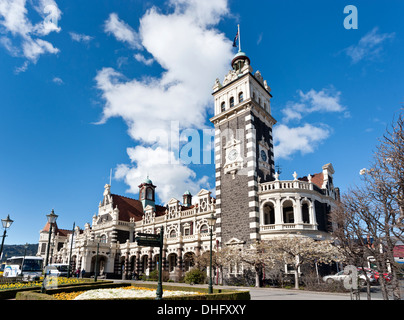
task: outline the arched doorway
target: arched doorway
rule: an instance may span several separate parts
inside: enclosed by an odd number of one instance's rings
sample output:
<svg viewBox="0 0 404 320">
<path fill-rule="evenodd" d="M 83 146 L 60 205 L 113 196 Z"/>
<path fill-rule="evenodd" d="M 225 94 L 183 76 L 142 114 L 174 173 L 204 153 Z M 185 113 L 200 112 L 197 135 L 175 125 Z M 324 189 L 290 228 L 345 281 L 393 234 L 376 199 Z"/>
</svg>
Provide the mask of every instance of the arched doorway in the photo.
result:
<svg viewBox="0 0 404 320">
<path fill-rule="evenodd" d="M 175 272 L 177 263 L 177 254 L 173 253 L 170 253 L 167 258 L 168 266 L 168 270 L 170 273 Z"/>
<path fill-rule="evenodd" d="M 106 274 L 106 268 L 108 259 L 107 257 L 102 255 L 98 255 L 98 265 L 97 269 L 98 271 L 98 276 L 105 276 Z M 91 262 L 91 269 L 90 271 L 91 275 L 94 275 L 96 271 L 96 263 L 97 257 L 96 255 L 92 257 Z"/>
<path fill-rule="evenodd" d="M 302 204 L 302 217 L 303 223 L 310 223 L 310 213 L 309 211 L 310 205 L 309 201 L 305 200 Z"/>
<path fill-rule="evenodd" d="M 273 203 L 269 202 L 267 202 L 266 204 L 265 202 L 263 209 L 264 225 L 275 224 L 275 208 Z"/>
<path fill-rule="evenodd" d="M 294 223 L 294 206 L 292 201 L 291 200 L 287 200 L 283 202 L 282 207 L 283 213 L 283 217 L 284 223 Z"/>
<path fill-rule="evenodd" d="M 188 252 L 184 254 L 183 262 L 184 264 L 184 271 L 186 272 L 193 268 L 195 264 L 195 260 L 196 256 L 195 253 L 191 252 Z"/>
</svg>

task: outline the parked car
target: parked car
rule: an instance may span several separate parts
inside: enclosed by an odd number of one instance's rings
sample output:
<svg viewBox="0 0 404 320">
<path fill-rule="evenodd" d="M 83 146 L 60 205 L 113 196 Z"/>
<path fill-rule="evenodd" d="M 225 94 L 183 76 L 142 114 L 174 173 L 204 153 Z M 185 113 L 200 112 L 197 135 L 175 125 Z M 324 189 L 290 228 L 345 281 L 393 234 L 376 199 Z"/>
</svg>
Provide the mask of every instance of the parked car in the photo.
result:
<svg viewBox="0 0 404 320">
<path fill-rule="evenodd" d="M 347 278 L 351 276 L 350 274 L 345 274 L 343 270 L 333 275 L 328 275 L 323 277 L 323 280 L 327 283 L 332 283 L 337 281 L 341 281 L 342 282 Z M 372 273 L 368 272 L 367 273 L 367 277 L 363 271 L 358 269 L 358 282 L 360 286 L 364 286 L 367 282 L 366 278 L 368 277 L 370 284 L 372 284 L 376 283 L 376 281 L 375 277 Z"/>
<path fill-rule="evenodd" d="M 48 275 L 62 277 L 66 277 L 68 273 L 68 264 L 58 264 L 54 263 L 56 264 L 51 264 L 46 267 L 45 270 L 45 274 Z"/>
<path fill-rule="evenodd" d="M 380 273 L 377 271 L 373 269 L 369 268 L 364 268 L 366 271 L 367 272 L 372 273 L 375 278 L 376 282 L 380 283 L 379 282 L 380 276 Z M 390 282 L 392 277 L 390 273 L 385 272 L 384 274 L 383 272 L 383 277 L 386 281 L 387 283 Z M 362 269 L 363 268 L 358 268 L 358 269 Z"/>
</svg>

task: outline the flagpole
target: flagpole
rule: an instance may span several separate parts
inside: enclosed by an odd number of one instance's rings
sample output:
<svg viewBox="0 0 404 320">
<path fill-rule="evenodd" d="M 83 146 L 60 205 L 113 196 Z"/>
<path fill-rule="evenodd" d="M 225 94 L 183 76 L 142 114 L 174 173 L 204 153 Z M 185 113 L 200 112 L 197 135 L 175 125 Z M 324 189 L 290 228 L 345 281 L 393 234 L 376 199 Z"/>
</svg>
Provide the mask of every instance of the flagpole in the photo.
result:
<svg viewBox="0 0 404 320">
<path fill-rule="evenodd" d="M 240 30 L 240 26 L 238 23 L 238 32 L 239 46 L 239 52 L 241 52 L 241 37 Z"/>
</svg>

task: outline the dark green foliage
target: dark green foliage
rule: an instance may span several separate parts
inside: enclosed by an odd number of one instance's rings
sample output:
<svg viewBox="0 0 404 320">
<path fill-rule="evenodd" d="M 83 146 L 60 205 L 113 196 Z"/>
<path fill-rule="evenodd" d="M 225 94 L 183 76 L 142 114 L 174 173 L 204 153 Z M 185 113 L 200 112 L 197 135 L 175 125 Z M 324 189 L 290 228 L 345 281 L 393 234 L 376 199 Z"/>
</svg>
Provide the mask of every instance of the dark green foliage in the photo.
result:
<svg viewBox="0 0 404 320">
<path fill-rule="evenodd" d="M 205 283 L 206 277 L 206 273 L 196 268 L 193 268 L 185 274 L 184 281 L 185 283 L 190 284 L 201 284 Z"/>
</svg>

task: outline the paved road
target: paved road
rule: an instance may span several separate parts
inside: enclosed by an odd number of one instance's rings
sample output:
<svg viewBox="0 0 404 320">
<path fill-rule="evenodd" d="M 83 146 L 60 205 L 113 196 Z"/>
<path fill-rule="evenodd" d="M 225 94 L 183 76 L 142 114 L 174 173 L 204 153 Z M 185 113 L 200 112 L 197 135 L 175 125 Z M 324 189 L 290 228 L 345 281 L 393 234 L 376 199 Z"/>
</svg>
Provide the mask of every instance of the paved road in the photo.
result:
<svg viewBox="0 0 404 320">
<path fill-rule="evenodd" d="M 349 293 L 334 293 L 316 292 L 290 289 L 268 288 L 239 287 L 226 286 L 220 286 L 220 288 L 227 289 L 246 290 L 250 290 L 251 300 L 351 300 L 351 297 Z M 382 300 L 382 296 L 378 287 L 372 287 L 371 300 Z M 187 284 L 179 283 L 163 283 L 163 288 L 165 284 L 166 285 L 183 286 L 188 286 Z M 366 292 L 360 292 L 360 300 L 367 300 Z M 129 282 L 136 284 L 147 283 L 151 282 L 135 281 L 124 281 Z M 207 287 L 207 285 L 198 285 L 198 287 Z"/>
</svg>

